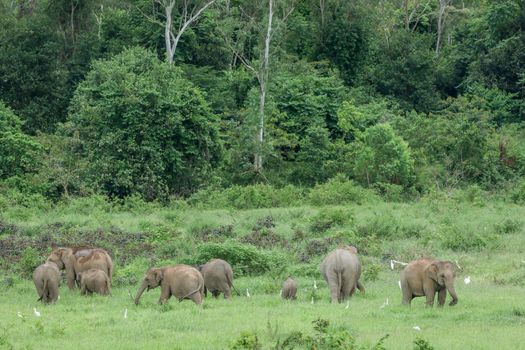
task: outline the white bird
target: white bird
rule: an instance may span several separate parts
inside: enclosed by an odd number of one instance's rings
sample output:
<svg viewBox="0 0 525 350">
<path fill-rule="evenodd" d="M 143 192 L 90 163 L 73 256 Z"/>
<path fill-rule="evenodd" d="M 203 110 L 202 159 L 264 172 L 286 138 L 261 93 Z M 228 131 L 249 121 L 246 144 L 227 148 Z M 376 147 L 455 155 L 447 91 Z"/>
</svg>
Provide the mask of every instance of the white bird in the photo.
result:
<svg viewBox="0 0 525 350">
<path fill-rule="evenodd" d="M 283 292 L 281 288 L 280 293 L 280 297 L 282 297 L 282 292 Z"/>
<path fill-rule="evenodd" d="M 457 260 L 455 260 L 456 266 L 457 264 L 458 269 L 462 269 L 461 268 Z"/>
<path fill-rule="evenodd" d="M 32 309 L 34 310 L 34 313 L 36 317 L 40 317 L 41 315 L 41 313 L 40 312 L 35 309 L 37 308 Z"/>
<path fill-rule="evenodd" d="M 346 309 L 350 308 L 349 307 L 349 302 L 348 300 L 345 308 Z"/>
<path fill-rule="evenodd" d="M 421 328 L 418 326 L 414 326 L 413 329 L 417 331 L 421 331 Z"/>
<path fill-rule="evenodd" d="M 317 289 L 317 286 L 316 281 L 314 278 L 313 288 L 316 289 Z"/>
<path fill-rule="evenodd" d="M 249 292 L 247 288 L 246 290 L 246 295 L 249 299 L 251 297 Z"/>
<path fill-rule="evenodd" d="M 314 304 L 314 297 L 312 297 L 311 300 L 311 304 Z"/>
<path fill-rule="evenodd" d="M 468 276 L 464 279 L 464 283 L 467 285 L 471 283 L 471 280 L 470 276 Z"/>
<path fill-rule="evenodd" d="M 126 308 L 124 312 L 124 319 L 128 319 L 127 318 L 128 309 Z"/>
<path fill-rule="evenodd" d="M 401 285 L 401 281 L 399 279 L 398 284 L 399 288 L 402 289 Z"/>
<path fill-rule="evenodd" d="M 381 305 L 383 306 L 380 306 L 380 309 L 382 309 L 389 305 L 389 300 L 387 297 L 386 301 Z"/>
<path fill-rule="evenodd" d="M 23 318 L 25 317 L 18 311 L 17 314 L 18 317 Z"/>
<path fill-rule="evenodd" d="M 390 260 L 390 264 L 391 270 L 394 270 L 394 264 L 393 260 Z"/>
<path fill-rule="evenodd" d="M 403 262 L 395 260 L 391 260 L 390 263 L 392 271 L 394 267 L 394 264 L 398 264 L 404 266 L 408 265 L 408 263 Z"/>
</svg>

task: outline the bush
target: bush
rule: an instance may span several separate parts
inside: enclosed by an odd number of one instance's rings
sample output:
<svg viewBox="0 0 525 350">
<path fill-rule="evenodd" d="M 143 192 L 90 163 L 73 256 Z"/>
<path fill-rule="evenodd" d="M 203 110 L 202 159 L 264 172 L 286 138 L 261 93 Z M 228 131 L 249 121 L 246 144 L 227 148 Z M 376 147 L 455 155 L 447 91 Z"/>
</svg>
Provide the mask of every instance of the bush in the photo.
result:
<svg viewBox="0 0 525 350">
<path fill-rule="evenodd" d="M 143 257 L 139 257 L 123 266 L 115 269 L 114 280 L 114 284 L 118 286 L 127 285 L 135 285 L 140 282 L 143 278 L 146 272 L 149 268 L 153 267 L 151 261 L 147 258 Z"/>
<path fill-rule="evenodd" d="M 374 201 L 378 200 L 377 196 L 372 192 L 374 191 L 367 190 L 357 185 L 351 180 L 340 174 L 323 184 L 318 184 L 312 189 L 310 191 L 308 195 L 308 199 L 311 204 L 316 206 L 329 205 L 337 205 L 353 203 L 360 204 L 367 201 Z"/>
<path fill-rule="evenodd" d="M 362 278 L 366 281 L 375 281 L 378 279 L 380 271 L 381 271 L 381 265 L 374 263 L 370 263 L 372 264 L 366 264 L 365 268 L 363 270 Z"/>
<path fill-rule="evenodd" d="M 497 243 L 498 237 L 494 235 L 476 233 L 473 228 L 467 227 L 460 227 L 453 225 L 455 226 L 445 226 L 441 235 L 441 244 L 443 248 L 450 249 L 456 251 L 478 251 L 489 246 L 489 245 Z"/>
<path fill-rule="evenodd" d="M 245 331 L 240 334 L 239 338 L 234 341 L 230 348 L 232 350 L 258 350 L 262 349 L 262 345 L 259 341 L 257 334 L 254 332 Z"/>
<path fill-rule="evenodd" d="M 525 180 L 522 180 L 522 181 L 518 183 L 514 190 L 512 191 L 511 196 L 512 201 L 517 204 L 525 204 Z"/>
<path fill-rule="evenodd" d="M 110 196 L 124 197 L 137 193 L 147 200 L 166 199 L 172 194 L 189 194 L 211 177 L 211 168 L 219 162 L 222 150 L 219 138 L 218 119 L 211 111 L 201 91 L 183 76 L 180 68 L 160 61 L 155 54 L 144 49 L 136 47 L 124 51 L 108 60 L 100 60 L 92 63 L 92 69 L 78 86 L 72 99 L 68 121 L 62 129 L 67 135 L 80 135 L 82 155 L 88 158 L 87 170 L 94 187 L 100 188 Z"/>
<path fill-rule="evenodd" d="M 197 256 L 196 261 L 200 263 L 204 263 L 212 259 L 217 258 L 223 259 L 227 261 L 233 266 L 235 271 L 244 274 L 260 274 L 268 271 L 280 261 L 282 261 L 282 257 L 275 256 L 269 252 L 261 250 L 251 245 L 242 244 L 233 241 L 222 243 L 209 243 L 201 244 L 197 249 Z"/>
<path fill-rule="evenodd" d="M 235 185 L 225 189 L 206 189 L 196 192 L 188 199 L 188 203 L 194 206 L 206 208 L 228 208 L 245 209 L 264 208 L 293 206 L 301 203 L 304 196 L 303 190 L 291 185 L 286 186 L 282 188 L 276 188 L 270 185 L 257 184 L 255 185 L 241 186 Z"/>
<path fill-rule="evenodd" d="M 494 224 L 494 228 L 496 233 L 501 234 L 510 234 L 515 233 L 520 231 L 523 226 L 523 221 L 510 218 L 505 218 L 502 222 Z"/>
<path fill-rule="evenodd" d="M 338 209 L 321 209 L 318 214 L 311 219 L 310 230 L 315 233 L 322 233 L 333 227 L 342 225 L 353 221 L 353 215 L 350 211 L 346 210 Z"/>
<path fill-rule="evenodd" d="M 414 340 L 414 345 L 413 349 L 416 350 L 434 350 L 434 347 L 427 341 L 421 338 L 417 337 L 415 341 Z"/>
<path fill-rule="evenodd" d="M 18 268 L 22 274 L 26 277 L 32 276 L 34 269 L 39 266 L 42 260 L 38 252 L 35 248 L 31 247 L 27 247 L 22 251 L 20 260 L 18 263 Z"/>
</svg>

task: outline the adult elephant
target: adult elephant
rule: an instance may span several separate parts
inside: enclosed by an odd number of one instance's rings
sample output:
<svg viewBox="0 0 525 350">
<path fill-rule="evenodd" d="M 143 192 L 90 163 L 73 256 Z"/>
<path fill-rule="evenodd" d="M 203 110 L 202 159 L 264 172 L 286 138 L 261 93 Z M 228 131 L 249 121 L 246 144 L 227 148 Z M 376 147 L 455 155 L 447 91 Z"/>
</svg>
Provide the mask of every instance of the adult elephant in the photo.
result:
<svg viewBox="0 0 525 350">
<path fill-rule="evenodd" d="M 331 295 L 331 302 L 334 303 L 341 302 L 350 296 L 352 296 L 358 286 L 362 289 L 362 285 L 358 282 L 361 274 L 361 265 L 357 255 L 357 248 L 350 246 L 347 247 L 338 248 L 327 255 L 321 264 L 320 269 L 322 275 L 328 284 Z"/>
<path fill-rule="evenodd" d="M 198 266 L 198 269 L 201 273 L 203 277 L 205 286 L 204 291 L 204 296 L 207 296 L 208 289 L 216 299 L 220 293 L 223 293 L 225 299 L 231 299 L 231 289 L 232 287 L 239 296 L 240 294 L 234 286 L 233 283 L 233 271 L 229 263 L 221 259 L 212 259 L 206 264 Z"/>
<path fill-rule="evenodd" d="M 446 292 L 448 291 L 452 298 L 450 306 L 457 304 L 458 298 L 454 286 L 454 281 L 456 272 L 456 268 L 453 262 L 425 258 L 410 262 L 400 273 L 400 278 L 403 300 L 403 304 L 410 305 L 413 298 L 422 296 L 426 296 L 426 303 L 427 307 L 432 307 L 434 303 L 435 294 L 438 293 L 438 306 L 443 308 L 446 298 Z"/>
<path fill-rule="evenodd" d="M 159 304 L 163 304 L 173 295 L 181 301 L 185 299 L 191 299 L 196 305 L 201 305 L 204 291 L 204 281 L 202 275 L 196 268 L 182 264 L 173 266 L 157 268 L 151 268 L 147 271 L 142 283 L 135 298 L 135 304 L 138 305 L 144 290 L 148 290 L 161 286 L 161 292 L 159 300 Z"/>
<path fill-rule="evenodd" d="M 55 247 L 47 259 L 48 262 L 54 262 L 60 270 L 65 269 L 66 273 L 66 281 L 69 289 L 75 289 L 76 277 L 78 273 L 86 271 L 90 269 L 98 269 L 104 271 L 109 278 L 111 284 L 112 279 L 113 267 L 112 259 L 104 249 L 96 248 L 74 247 L 63 248 L 65 247 Z"/>
</svg>

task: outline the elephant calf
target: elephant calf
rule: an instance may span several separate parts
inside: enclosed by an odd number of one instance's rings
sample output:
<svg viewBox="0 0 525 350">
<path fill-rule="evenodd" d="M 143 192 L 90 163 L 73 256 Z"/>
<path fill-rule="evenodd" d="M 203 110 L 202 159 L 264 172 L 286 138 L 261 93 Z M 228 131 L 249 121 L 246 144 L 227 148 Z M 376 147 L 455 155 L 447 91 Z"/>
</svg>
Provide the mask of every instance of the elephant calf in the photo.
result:
<svg viewBox="0 0 525 350">
<path fill-rule="evenodd" d="M 96 269 L 91 269 L 77 274 L 77 280 L 80 286 L 80 294 L 83 295 L 89 294 L 96 293 L 103 295 L 110 295 L 111 291 L 110 280 L 108 276 L 104 271 Z"/>
<path fill-rule="evenodd" d="M 288 276 L 288 279 L 284 281 L 282 288 L 282 293 L 281 295 L 283 299 L 290 299 L 295 300 L 298 287 L 298 285 L 296 281 L 292 278 Z"/>
<path fill-rule="evenodd" d="M 193 267 L 182 264 L 171 266 L 172 267 L 151 268 L 147 271 L 139 290 L 135 299 L 135 304 L 138 305 L 142 294 L 146 289 L 148 290 L 161 286 L 161 292 L 159 304 L 164 304 L 172 295 L 176 297 L 181 301 L 184 299 L 191 299 L 196 305 L 201 305 L 204 291 L 204 281 L 200 272 Z"/>
<path fill-rule="evenodd" d="M 53 303 L 57 301 L 59 295 L 59 291 L 60 273 L 58 267 L 55 263 L 51 262 L 46 262 L 36 268 L 33 274 L 33 280 L 39 297 L 38 300 L 47 303 Z"/>
<path fill-rule="evenodd" d="M 438 293 L 438 306 L 441 307 L 445 304 L 447 289 L 453 300 L 448 304 L 452 306 L 458 303 L 458 298 L 454 288 L 455 270 L 455 266 L 453 262 L 430 259 L 420 259 L 411 262 L 400 272 L 400 279 L 403 298 L 403 304 L 409 305 L 414 297 L 425 296 L 427 307 L 432 307 L 434 303 L 435 294 Z"/>
<path fill-rule="evenodd" d="M 202 274 L 204 281 L 204 296 L 207 296 L 208 289 L 216 299 L 222 291 L 225 299 L 231 298 L 231 288 L 233 288 L 239 296 L 240 294 L 233 285 L 233 271 L 229 263 L 221 259 L 212 259 L 207 263 L 198 267 L 198 269 Z"/>
</svg>

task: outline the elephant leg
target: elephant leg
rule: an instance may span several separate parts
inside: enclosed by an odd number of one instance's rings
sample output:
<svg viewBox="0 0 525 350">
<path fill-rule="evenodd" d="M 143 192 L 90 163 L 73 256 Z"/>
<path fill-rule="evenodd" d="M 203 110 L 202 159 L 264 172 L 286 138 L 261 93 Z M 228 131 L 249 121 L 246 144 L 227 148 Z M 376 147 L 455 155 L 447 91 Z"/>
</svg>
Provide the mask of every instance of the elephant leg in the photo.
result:
<svg viewBox="0 0 525 350">
<path fill-rule="evenodd" d="M 343 301 L 352 296 L 355 291 L 355 283 L 352 283 L 344 279 L 342 280 L 341 297 L 341 301 Z"/>
<path fill-rule="evenodd" d="M 328 283 L 330 289 L 331 297 L 331 304 L 335 304 L 340 302 L 341 294 L 341 288 L 339 284 L 340 279 L 341 277 L 338 273 L 334 271 L 331 271 L 326 273 L 326 279 Z"/>
<path fill-rule="evenodd" d="M 207 297 L 207 289 L 205 285 L 204 288 L 204 297 Z"/>
<path fill-rule="evenodd" d="M 410 305 L 413 298 L 413 295 L 411 290 L 406 280 L 402 280 L 401 282 L 402 296 L 402 303 L 405 305 Z"/>
<path fill-rule="evenodd" d="M 231 299 L 231 288 L 226 284 L 225 284 L 222 289 L 224 295 L 224 299 Z"/>
<path fill-rule="evenodd" d="M 443 307 L 445 303 L 446 298 L 446 294 L 447 290 L 445 289 L 443 289 L 438 292 L 438 307 Z"/>
<path fill-rule="evenodd" d="M 190 298 L 196 305 L 202 305 L 202 297 L 201 293 L 195 293 L 191 295 Z"/>
<path fill-rule="evenodd" d="M 365 289 L 363 285 L 362 285 L 360 281 L 357 281 L 357 288 L 360 292 L 361 293 L 365 294 L 363 293 L 365 293 Z"/>
<path fill-rule="evenodd" d="M 160 297 L 158 302 L 159 304 L 163 304 L 166 303 L 170 296 L 171 295 L 170 288 L 168 285 L 161 285 L 161 292 Z"/>
<path fill-rule="evenodd" d="M 433 290 L 425 290 L 426 302 L 426 306 L 429 307 L 433 307 L 435 296 L 435 290 L 431 289 Z"/>
<path fill-rule="evenodd" d="M 82 295 L 86 295 L 87 290 L 85 284 L 82 284 L 81 287 L 80 294 Z"/>
</svg>

